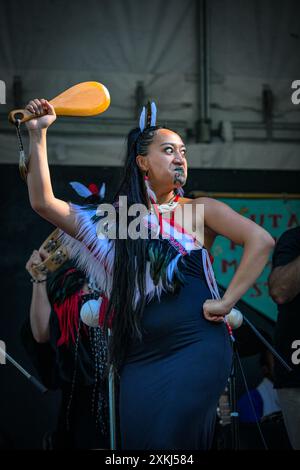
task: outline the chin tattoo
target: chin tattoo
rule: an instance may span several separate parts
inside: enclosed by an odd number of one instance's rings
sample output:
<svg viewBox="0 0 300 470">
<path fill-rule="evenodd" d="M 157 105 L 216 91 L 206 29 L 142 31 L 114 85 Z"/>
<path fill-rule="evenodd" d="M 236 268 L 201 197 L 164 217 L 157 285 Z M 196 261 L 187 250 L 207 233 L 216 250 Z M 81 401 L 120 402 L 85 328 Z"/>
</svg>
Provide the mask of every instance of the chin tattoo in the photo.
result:
<svg viewBox="0 0 300 470">
<path fill-rule="evenodd" d="M 174 185 L 177 185 L 179 183 L 181 187 L 182 186 L 186 183 L 186 178 L 184 172 L 180 169 L 179 169 L 175 171 L 174 180 Z"/>
</svg>

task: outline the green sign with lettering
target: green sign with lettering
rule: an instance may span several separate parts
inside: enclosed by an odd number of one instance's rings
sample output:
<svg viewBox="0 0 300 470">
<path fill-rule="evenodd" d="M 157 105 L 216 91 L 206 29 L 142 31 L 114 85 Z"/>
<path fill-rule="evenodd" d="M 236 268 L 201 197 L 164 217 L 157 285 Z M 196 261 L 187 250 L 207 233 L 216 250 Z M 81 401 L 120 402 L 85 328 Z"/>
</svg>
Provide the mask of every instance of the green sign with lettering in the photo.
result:
<svg viewBox="0 0 300 470">
<path fill-rule="evenodd" d="M 242 215 L 251 219 L 264 228 L 277 240 L 283 232 L 300 224 L 300 199 L 258 198 L 223 198 L 217 198 Z M 243 249 L 221 236 L 218 236 L 211 251 L 214 258 L 213 266 L 217 281 L 226 288 L 229 284 L 234 274 L 242 255 Z M 277 306 L 269 296 L 267 282 L 271 267 L 271 255 L 270 260 L 262 273 L 255 283 L 242 298 L 243 300 L 266 316 L 273 320 L 277 320 Z"/>
</svg>

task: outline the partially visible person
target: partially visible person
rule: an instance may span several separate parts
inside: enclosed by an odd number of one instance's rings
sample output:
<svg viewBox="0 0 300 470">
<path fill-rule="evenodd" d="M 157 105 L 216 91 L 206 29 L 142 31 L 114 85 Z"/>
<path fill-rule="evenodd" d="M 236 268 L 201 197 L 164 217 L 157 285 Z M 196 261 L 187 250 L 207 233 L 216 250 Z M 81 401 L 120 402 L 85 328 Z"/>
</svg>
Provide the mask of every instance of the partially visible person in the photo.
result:
<svg viewBox="0 0 300 470">
<path fill-rule="evenodd" d="M 106 339 L 97 321 L 92 327 L 84 323 L 83 306 L 100 298 L 100 293 L 93 281 L 75 266 L 75 261 L 71 259 L 62 260 L 61 265 L 53 272 L 47 272 L 46 261 L 49 255 L 43 243 L 39 250 L 34 250 L 26 265 L 32 281 L 32 297 L 29 317 L 22 329 L 23 343 L 33 362 L 42 381 L 47 388 L 61 390 L 61 401 L 56 431 L 47 433 L 42 446 L 47 449 L 76 449 L 109 448 L 108 400 L 107 379 L 107 348 Z M 90 203 L 97 203 L 96 185 L 89 185 L 95 194 L 89 194 L 90 190 L 79 183 L 72 183 L 73 188 Z M 50 245 L 54 247 L 56 240 L 50 236 Z M 58 247 L 54 253 L 57 262 L 59 256 Z M 44 266 L 41 270 L 41 262 Z"/>
<path fill-rule="evenodd" d="M 249 390 L 249 396 L 247 392 L 239 398 L 237 406 L 239 416 L 240 449 L 257 449 L 280 450 L 287 450 L 291 449 L 286 429 L 284 422 L 277 392 L 274 388 L 273 382 L 274 378 L 274 357 L 270 351 L 264 348 L 260 354 L 260 360 L 261 370 L 263 378 L 256 388 Z M 262 436 L 258 431 L 258 423 Z"/>
<path fill-rule="evenodd" d="M 247 393 L 241 396 L 238 402 L 238 407 L 240 422 L 243 423 L 253 423 L 257 420 L 260 421 L 281 412 L 277 391 L 274 388 L 273 380 L 274 362 L 274 358 L 271 352 L 265 349 L 260 356 L 260 363 L 262 370 L 263 378 L 256 388 L 249 391 L 250 399 Z"/>
<path fill-rule="evenodd" d="M 278 305 L 278 317 L 275 334 L 275 348 L 290 366 L 293 370 L 289 372 L 281 365 L 276 360 L 274 372 L 275 382 L 274 380 L 275 387 L 278 391 L 279 399 L 291 444 L 294 449 L 300 450 L 300 365 L 297 360 L 295 348 L 300 339 L 300 225 L 298 227 L 285 231 L 279 239 L 275 247 L 272 263 L 272 270 L 269 279 L 269 292 L 272 298 Z"/>
</svg>

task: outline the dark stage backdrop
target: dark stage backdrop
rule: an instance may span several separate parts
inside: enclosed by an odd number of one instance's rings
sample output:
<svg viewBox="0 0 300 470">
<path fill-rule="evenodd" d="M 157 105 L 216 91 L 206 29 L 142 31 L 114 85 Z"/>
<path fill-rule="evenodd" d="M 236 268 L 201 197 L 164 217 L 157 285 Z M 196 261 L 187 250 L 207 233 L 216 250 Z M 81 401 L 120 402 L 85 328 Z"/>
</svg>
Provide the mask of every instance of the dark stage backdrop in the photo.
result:
<svg viewBox="0 0 300 470">
<path fill-rule="evenodd" d="M 33 249 L 37 249 L 53 228 L 50 224 L 40 218 L 30 207 L 26 187 L 19 177 L 17 165 L 1 165 L 0 170 L 1 206 L 1 293 L 0 340 L 5 341 L 8 352 L 26 368 L 31 372 L 34 372 L 20 342 L 20 328 L 29 312 L 31 293 L 31 284 L 24 266 Z M 10 364 L 0 365 L 0 432 L 8 434 L 16 448 L 41 448 L 43 433 L 55 427 L 56 415 L 60 395 L 55 391 L 43 396 Z M 189 178 L 186 188 L 186 194 L 193 190 L 224 192 L 280 192 L 295 193 L 299 192 L 300 172 L 236 170 L 197 170 L 189 170 Z M 51 171 L 55 195 L 66 200 L 80 201 L 67 182 L 79 181 L 85 184 L 106 182 L 108 200 L 114 194 L 121 174 L 121 169 L 114 167 L 52 166 Z M 250 381 L 249 386 L 255 385 L 259 377 L 249 370 Z"/>
</svg>

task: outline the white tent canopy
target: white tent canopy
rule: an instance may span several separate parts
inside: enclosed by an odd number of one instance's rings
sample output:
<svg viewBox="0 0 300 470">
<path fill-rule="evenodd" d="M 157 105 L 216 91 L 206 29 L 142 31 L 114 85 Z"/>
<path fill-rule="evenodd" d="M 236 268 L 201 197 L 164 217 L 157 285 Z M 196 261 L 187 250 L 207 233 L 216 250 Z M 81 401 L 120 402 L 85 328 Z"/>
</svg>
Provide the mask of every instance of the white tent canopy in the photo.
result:
<svg viewBox="0 0 300 470">
<path fill-rule="evenodd" d="M 193 129 L 198 116 L 199 63 L 195 4 L 195 0 L 155 0 L 149 1 L 127 0 L 88 0 L 76 2 L 66 0 L 36 1 L 29 2 L 0 2 L 0 13 L 3 18 L 0 33 L 0 79 L 5 82 L 7 91 L 6 105 L 0 105 L 0 162 L 15 162 L 15 136 L 6 132 L 6 114 L 13 106 L 13 76 L 21 76 L 24 103 L 35 97 L 51 98 L 75 83 L 87 80 L 98 80 L 107 86 L 112 97 L 111 106 L 102 118 L 109 119 L 134 120 L 136 86 L 139 81 L 143 82 L 146 96 L 158 102 L 159 120 L 163 123 L 174 120 L 181 121 L 186 128 Z M 300 3 L 296 0 L 249 0 L 241 2 L 234 0 L 210 0 L 209 5 L 209 96 L 211 125 L 215 130 L 222 121 L 252 127 L 251 136 L 261 137 L 261 96 L 263 84 L 270 85 L 274 95 L 274 123 L 300 130 L 299 107 L 291 102 L 291 82 L 300 78 Z M 250 142 L 216 142 L 208 145 L 190 144 L 191 167 L 271 168 L 300 169 L 300 161 L 297 143 Z M 58 161 L 69 164 L 117 164 L 122 147 L 121 140 L 96 136 L 88 137 L 73 135 L 53 134 L 50 145 L 65 152 Z"/>
</svg>

